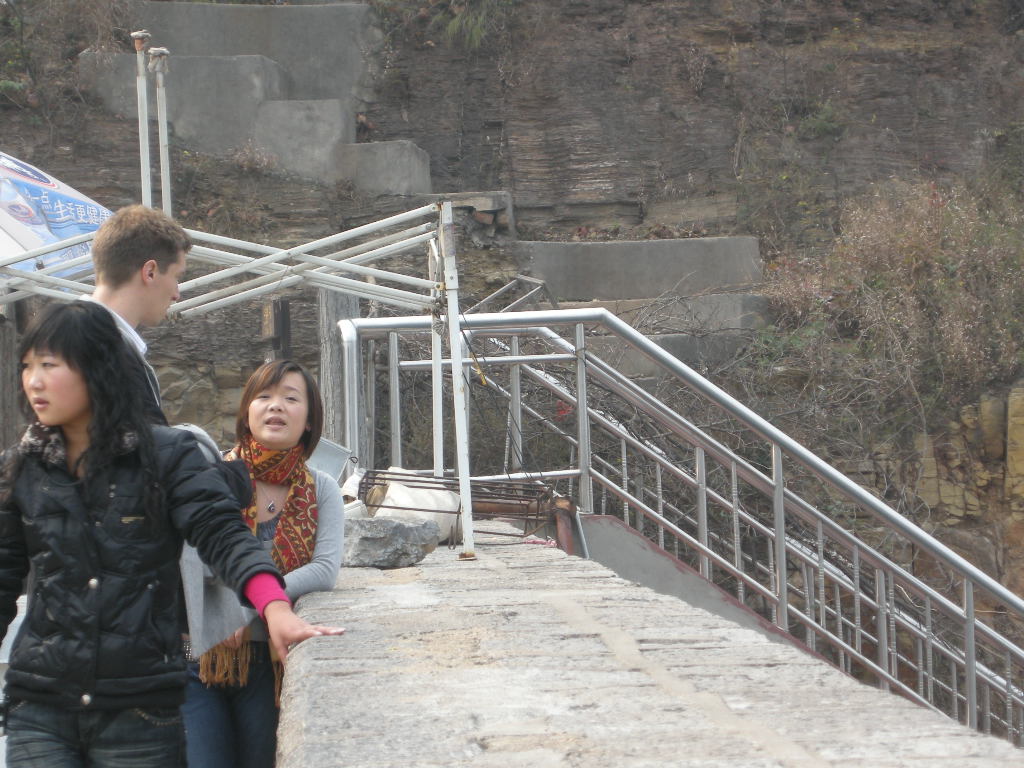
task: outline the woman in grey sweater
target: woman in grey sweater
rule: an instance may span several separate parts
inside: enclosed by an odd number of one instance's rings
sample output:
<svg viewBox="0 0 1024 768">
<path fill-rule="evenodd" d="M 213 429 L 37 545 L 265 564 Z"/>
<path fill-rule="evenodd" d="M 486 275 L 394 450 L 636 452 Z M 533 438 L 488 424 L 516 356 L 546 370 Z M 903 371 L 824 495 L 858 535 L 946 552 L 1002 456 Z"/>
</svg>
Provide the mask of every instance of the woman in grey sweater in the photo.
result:
<svg viewBox="0 0 1024 768">
<path fill-rule="evenodd" d="M 333 589 L 339 572 L 344 528 L 343 498 L 336 482 L 328 475 L 305 465 L 321 437 L 323 410 L 321 396 L 313 378 L 300 364 L 285 360 L 264 364 L 251 375 L 243 392 L 236 421 L 236 445 L 224 458 L 244 460 L 253 484 L 253 502 L 241 514 L 253 534 L 259 538 L 284 576 L 286 594 L 293 600 L 309 592 Z M 277 660 L 258 621 L 239 626 L 222 642 L 201 654 L 191 665 L 184 712 L 189 768 L 229 768 L 236 766 L 271 768 L 274 762 L 282 664 Z"/>
</svg>

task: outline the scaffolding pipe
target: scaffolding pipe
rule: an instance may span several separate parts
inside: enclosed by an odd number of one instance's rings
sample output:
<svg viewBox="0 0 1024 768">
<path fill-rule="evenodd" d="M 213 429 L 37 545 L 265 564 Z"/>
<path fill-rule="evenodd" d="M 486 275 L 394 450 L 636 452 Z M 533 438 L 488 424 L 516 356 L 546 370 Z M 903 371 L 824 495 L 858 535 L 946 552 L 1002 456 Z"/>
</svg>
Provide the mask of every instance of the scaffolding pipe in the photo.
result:
<svg viewBox="0 0 1024 768">
<path fill-rule="evenodd" d="M 459 559 L 470 560 L 475 559 L 475 552 L 472 517 L 472 498 L 468 447 L 469 433 L 464 368 L 452 366 L 453 397 L 453 413 L 455 424 L 456 464 L 459 481 L 463 536 L 463 550 Z M 461 360 L 464 356 L 462 335 L 460 331 L 460 313 L 458 303 L 458 277 L 454 249 L 454 228 L 451 202 L 443 202 L 441 211 L 440 252 L 443 266 L 449 341 L 449 353 L 452 360 Z"/>
<path fill-rule="evenodd" d="M 154 47 L 149 50 L 150 60 L 149 69 L 155 73 L 159 148 L 159 162 L 161 181 L 161 203 L 163 212 L 169 217 L 173 217 L 171 194 L 171 177 L 169 155 L 168 126 L 165 81 L 164 77 L 169 68 L 167 62 L 169 51 L 164 47 Z"/>
<path fill-rule="evenodd" d="M 153 200 L 152 195 L 148 116 L 148 99 L 145 56 L 145 48 L 151 36 L 147 29 L 130 33 L 136 52 L 136 80 L 137 94 L 141 181 L 141 194 L 143 206 L 152 207 Z"/>
</svg>

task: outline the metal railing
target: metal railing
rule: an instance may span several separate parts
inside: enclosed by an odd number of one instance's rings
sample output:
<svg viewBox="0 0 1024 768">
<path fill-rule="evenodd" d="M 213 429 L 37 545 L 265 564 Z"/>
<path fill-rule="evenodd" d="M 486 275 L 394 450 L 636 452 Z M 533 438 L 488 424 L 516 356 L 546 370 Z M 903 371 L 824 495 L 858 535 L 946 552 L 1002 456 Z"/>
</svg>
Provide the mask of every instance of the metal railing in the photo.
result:
<svg viewBox="0 0 1024 768">
<path fill-rule="evenodd" d="M 459 449 L 471 461 L 473 477 L 533 478 L 560 485 L 586 513 L 615 514 L 847 673 L 942 712 L 963 723 L 1022 745 L 1024 728 L 1024 601 L 755 413 L 604 309 L 462 314 L 458 321 L 467 351 L 458 378 L 469 391 L 471 446 L 453 446 L 442 409 L 417 409 L 416 392 L 430 392 L 441 384 L 437 355 L 425 354 L 431 318 L 352 319 L 339 323 L 346 352 L 346 437 L 366 466 L 389 463 L 412 468 L 419 460 L 451 472 L 443 456 Z M 651 360 L 675 387 L 670 397 L 657 395 L 593 353 L 590 348 L 613 349 L 608 338 L 630 346 Z M 415 454 L 424 411 L 434 423 L 433 456 Z M 389 390 L 387 399 L 373 396 L 378 387 Z"/>
</svg>

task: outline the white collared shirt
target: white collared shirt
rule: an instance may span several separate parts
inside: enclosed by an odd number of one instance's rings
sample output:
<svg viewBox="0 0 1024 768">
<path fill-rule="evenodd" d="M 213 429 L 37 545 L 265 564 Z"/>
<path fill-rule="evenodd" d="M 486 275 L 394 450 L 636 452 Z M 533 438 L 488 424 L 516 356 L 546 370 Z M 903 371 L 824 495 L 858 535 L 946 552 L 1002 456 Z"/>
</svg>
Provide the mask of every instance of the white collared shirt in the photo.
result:
<svg viewBox="0 0 1024 768">
<path fill-rule="evenodd" d="M 91 301 L 105 307 L 110 313 L 114 319 L 122 335 L 138 352 L 144 360 L 149 347 L 139 333 L 122 317 L 119 314 L 97 300 L 91 294 L 81 296 L 80 299 Z"/>
</svg>

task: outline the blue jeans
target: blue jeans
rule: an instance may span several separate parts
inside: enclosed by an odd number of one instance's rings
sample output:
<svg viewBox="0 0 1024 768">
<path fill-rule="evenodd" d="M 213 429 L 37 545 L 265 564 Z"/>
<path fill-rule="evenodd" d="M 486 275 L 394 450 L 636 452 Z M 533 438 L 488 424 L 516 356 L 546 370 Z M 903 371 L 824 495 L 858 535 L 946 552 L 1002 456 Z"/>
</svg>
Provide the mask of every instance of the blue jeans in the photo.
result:
<svg viewBox="0 0 1024 768">
<path fill-rule="evenodd" d="M 143 768 L 183 768 L 185 755 L 182 719 L 178 708 L 132 708 L 116 710 L 72 711 L 28 701 L 11 703 L 7 721 L 6 765 L 10 768 Z"/>
<path fill-rule="evenodd" d="M 248 682 L 245 686 L 207 686 L 199 680 L 197 663 L 189 664 L 189 677 L 186 687 L 186 701 L 182 708 L 185 723 L 188 764 L 189 768 L 234 768 L 239 765 L 248 768 L 273 768 L 276 754 L 276 734 L 279 711 L 275 703 L 275 680 L 267 642 L 254 642 Z"/>
</svg>

